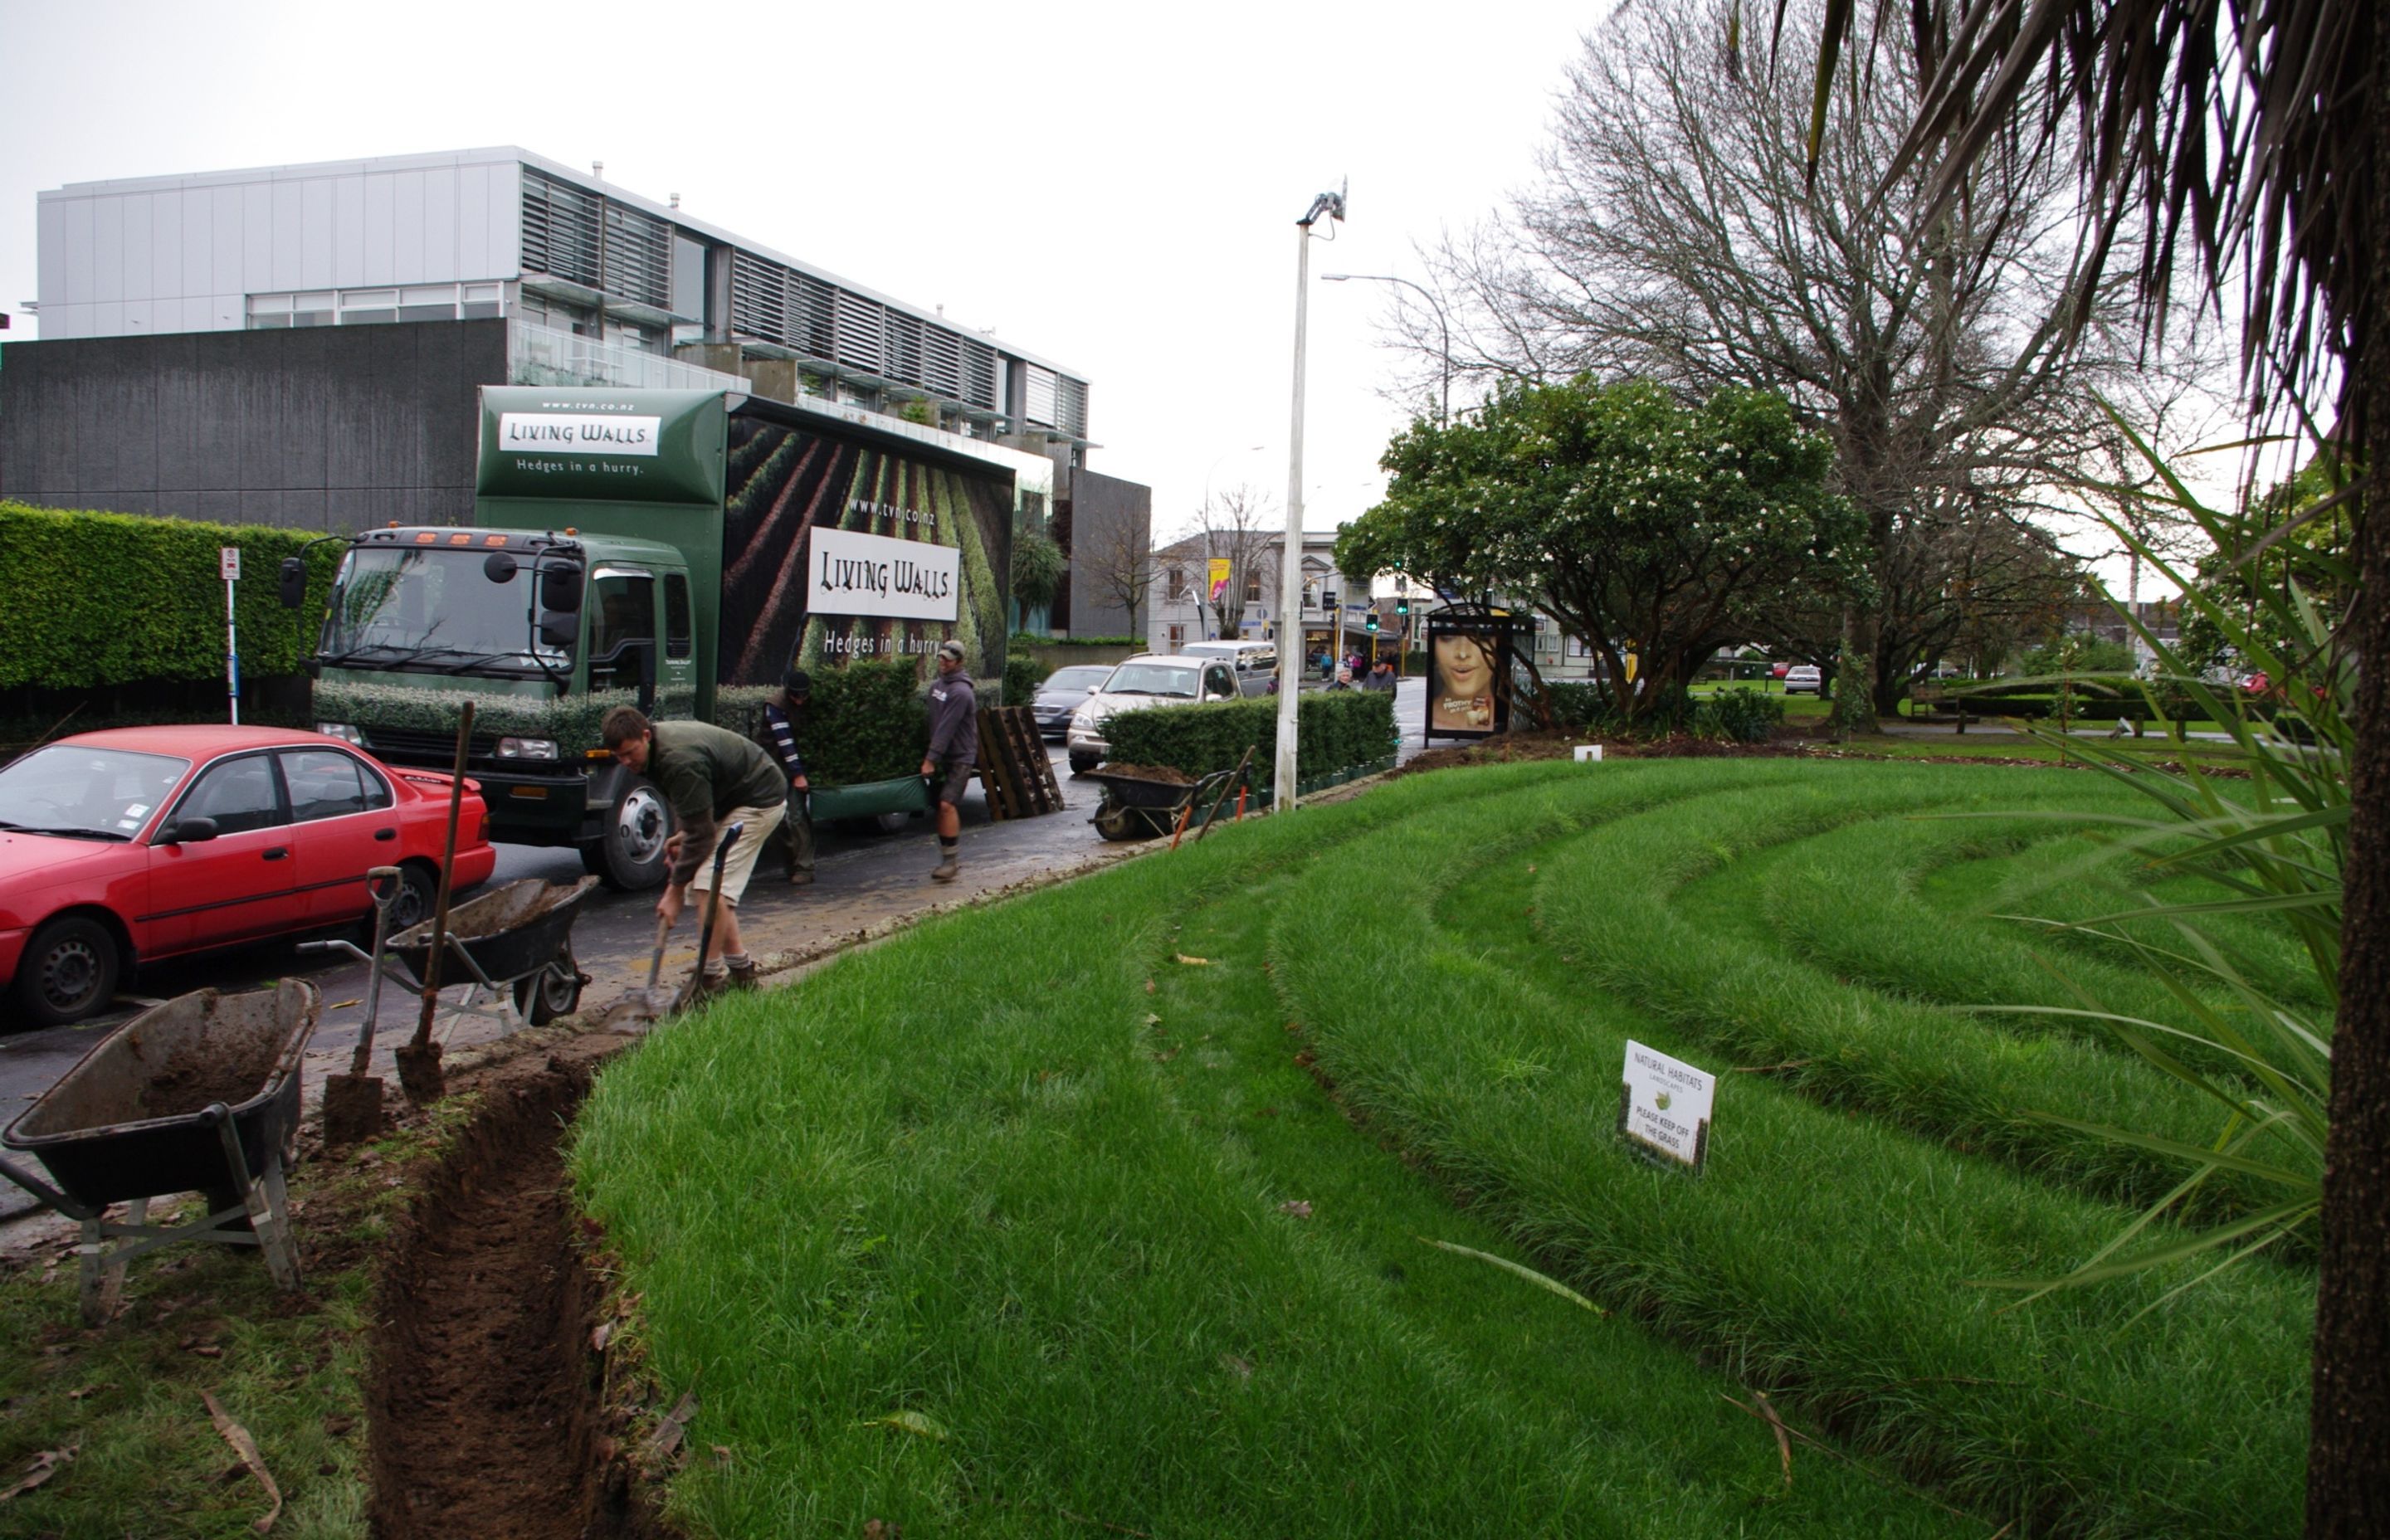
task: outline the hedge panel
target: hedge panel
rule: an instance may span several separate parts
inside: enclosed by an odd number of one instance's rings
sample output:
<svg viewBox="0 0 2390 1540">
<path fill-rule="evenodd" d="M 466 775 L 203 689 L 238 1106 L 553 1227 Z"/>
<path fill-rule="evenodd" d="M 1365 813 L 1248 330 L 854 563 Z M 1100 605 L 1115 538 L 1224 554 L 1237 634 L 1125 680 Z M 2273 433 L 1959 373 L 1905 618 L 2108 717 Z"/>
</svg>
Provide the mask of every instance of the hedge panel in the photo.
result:
<svg viewBox="0 0 2390 1540">
<path fill-rule="evenodd" d="M 225 663 L 224 587 L 218 576 L 220 546 L 241 547 L 244 575 L 235 593 L 239 648 L 244 677 L 297 674 L 313 650 L 341 545 L 328 542 L 306 553 L 311 571 L 307 603 L 295 612 L 278 602 L 278 564 L 315 539 L 307 532 L 80 510 L 58 510 L 0 501 L 0 687 L 99 687 L 151 680 L 223 678 Z"/>
<path fill-rule="evenodd" d="M 1255 749 L 1255 785 L 1268 784 L 1274 774 L 1279 701 L 1267 696 L 1204 705 L 1142 708 L 1116 714 L 1104 726 L 1111 763 L 1172 766 L 1193 777 L 1234 766 L 1248 746 Z M 1298 701 L 1297 752 L 1302 777 L 1308 779 L 1372 764 L 1393 752 L 1395 737 L 1393 692 L 1329 690 L 1304 693 Z"/>
</svg>

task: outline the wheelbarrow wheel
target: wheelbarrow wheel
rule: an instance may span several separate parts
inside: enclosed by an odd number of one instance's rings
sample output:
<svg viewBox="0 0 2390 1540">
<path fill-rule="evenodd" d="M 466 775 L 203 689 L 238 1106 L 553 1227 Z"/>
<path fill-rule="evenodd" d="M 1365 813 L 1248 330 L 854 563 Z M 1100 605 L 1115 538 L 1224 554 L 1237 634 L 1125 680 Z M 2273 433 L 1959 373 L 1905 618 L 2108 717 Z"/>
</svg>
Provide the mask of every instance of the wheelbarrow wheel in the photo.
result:
<svg viewBox="0 0 2390 1540">
<path fill-rule="evenodd" d="M 568 942 L 546 967 L 514 985 L 514 1002 L 517 1009 L 531 1026 L 542 1026 L 577 1010 L 585 978 L 579 972 Z"/>
<path fill-rule="evenodd" d="M 1136 810 L 1124 806 L 1109 804 L 1099 809 L 1093 819 L 1094 825 L 1101 838 L 1109 841 L 1126 841 L 1150 837 L 1144 818 Z"/>
</svg>

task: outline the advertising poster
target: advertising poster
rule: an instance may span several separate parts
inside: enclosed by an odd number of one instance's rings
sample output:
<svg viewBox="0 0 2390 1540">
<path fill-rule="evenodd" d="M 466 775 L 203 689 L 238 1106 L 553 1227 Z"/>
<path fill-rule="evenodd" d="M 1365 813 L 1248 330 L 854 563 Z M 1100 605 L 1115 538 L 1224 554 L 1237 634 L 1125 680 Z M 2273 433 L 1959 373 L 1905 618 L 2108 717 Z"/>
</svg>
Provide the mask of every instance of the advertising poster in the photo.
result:
<svg viewBox="0 0 2390 1540">
<path fill-rule="evenodd" d="M 1431 624 L 1429 635 L 1427 731 L 1433 736 L 1478 736 L 1493 734 L 1507 725 L 1507 712 L 1496 692 L 1496 681 L 1507 664 L 1508 636 L 1497 631 Z"/>
<path fill-rule="evenodd" d="M 722 651 L 724 683 L 756 686 L 776 682 L 791 661 L 813 671 L 857 660 L 924 660 L 949 636 L 961 642 L 975 671 L 1000 667 L 1009 601 L 996 574 L 1008 571 L 1012 494 L 1009 477 L 933 458 L 830 439 L 759 418 L 733 416 L 729 430 Z"/>
</svg>

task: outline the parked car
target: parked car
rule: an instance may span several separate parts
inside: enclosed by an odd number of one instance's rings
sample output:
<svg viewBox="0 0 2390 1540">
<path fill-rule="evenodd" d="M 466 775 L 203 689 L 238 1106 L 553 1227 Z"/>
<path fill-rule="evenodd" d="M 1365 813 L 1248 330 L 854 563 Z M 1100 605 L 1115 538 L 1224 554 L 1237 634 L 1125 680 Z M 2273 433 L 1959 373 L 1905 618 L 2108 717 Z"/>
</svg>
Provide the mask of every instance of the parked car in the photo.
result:
<svg viewBox="0 0 2390 1540">
<path fill-rule="evenodd" d="M 115 729 L 80 734 L 34 750 L 0 769 L 0 995 L 17 1024 L 64 1025 L 103 1008 L 139 964 L 204 949 L 350 927 L 371 915 L 365 873 L 378 866 L 398 866 L 404 878 L 390 918 L 393 929 L 430 918 L 444 841 L 451 776 L 429 771 L 394 771 L 336 738 L 283 729 L 201 725 Z M 453 885 L 459 892 L 486 880 L 496 864 L 479 789 L 469 781 L 460 814 Z"/>
<path fill-rule="evenodd" d="M 1031 707 L 1042 738 L 1060 741 L 1066 734 L 1072 716 L 1111 672 L 1111 664 L 1087 664 L 1061 668 L 1047 678 L 1037 688 Z"/>
<path fill-rule="evenodd" d="M 1220 659 L 1229 661 L 1240 692 L 1248 697 L 1268 694 L 1270 683 L 1278 677 L 1279 664 L 1275 643 L 1251 640 L 1222 640 L 1184 644 L 1180 654 L 1201 659 Z"/>
<path fill-rule="evenodd" d="M 1822 696 L 1822 673 L 1816 664 L 1795 664 L 1789 667 L 1783 676 L 1783 690 L 1786 695 L 1801 693 Z"/>
<path fill-rule="evenodd" d="M 1074 713 L 1066 738 L 1070 766 L 1075 774 L 1094 769 L 1110 753 L 1103 725 L 1121 711 L 1149 707 L 1182 705 L 1238 699 L 1240 692 L 1231 665 L 1221 659 L 1179 655 L 1137 655 L 1116 665 L 1098 691 L 1087 698 Z"/>
</svg>

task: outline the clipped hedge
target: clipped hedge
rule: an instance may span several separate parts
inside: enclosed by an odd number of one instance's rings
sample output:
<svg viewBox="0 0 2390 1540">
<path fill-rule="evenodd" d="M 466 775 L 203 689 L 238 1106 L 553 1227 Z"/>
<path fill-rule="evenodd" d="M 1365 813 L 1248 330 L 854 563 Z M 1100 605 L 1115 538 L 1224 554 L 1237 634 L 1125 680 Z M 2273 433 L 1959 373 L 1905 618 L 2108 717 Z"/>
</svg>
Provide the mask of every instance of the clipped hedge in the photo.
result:
<svg viewBox="0 0 2390 1540">
<path fill-rule="evenodd" d="M 1037 659 L 1018 653 L 1008 655 L 1002 678 L 1002 704 L 1008 706 L 1028 705 L 1033 702 L 1038 687 L 1052 672 L 1049 666 Z"/>
<path fill-rule="evenodd" d="M 0 501 L 0 687 L 103 687 L 148 680 L 221 679 L 225 670 L 225 596 L 219 574 L 219 547 L 239 546 L 245 573 L 236 589 L 236 614 L 244 678 L 298 674 L 312 650 L 341 545 L 328 542 L 305 552 L 311 571 L 307 604 L 294 611 L 278 602 L 278 563 L 317 537 L 308 532 L 82 510 L 59 510 Z"/>
<path fill-rule="evenodd" d="M 928 715 L 916 664 L 909 660 L 867 661 L 816 671 L 799 737 L 811 785 L 821 787 L 854 785 L 917 776 L 928 745 Z M 777 692 L 771 687 L 721 689 L 713 715 L 717 724 L 751 738 L 761 735 L 763 704 Z"/>
<path fill-rule="evenodd" d="M 1279 702 L 1275 697 L 1258 697 L 1205 705 L 1142 708 L 1116 714 L 1104 725 L 1110 761 L 1122 764 L 1172 766 L 1194 777 L 1234 766 L 1249 745 L 1254 748 L 1254 784 L 1266 785 L 1274 773 Z M 1298 761 L 1304 778 L 1310 779 L 1370 765 L 1393 753 L 1395 741 L 1393 692 L 1330 690 L 1304 693 L 1298 701 Z"/>
</svg>

